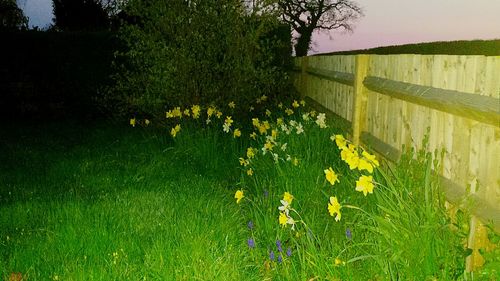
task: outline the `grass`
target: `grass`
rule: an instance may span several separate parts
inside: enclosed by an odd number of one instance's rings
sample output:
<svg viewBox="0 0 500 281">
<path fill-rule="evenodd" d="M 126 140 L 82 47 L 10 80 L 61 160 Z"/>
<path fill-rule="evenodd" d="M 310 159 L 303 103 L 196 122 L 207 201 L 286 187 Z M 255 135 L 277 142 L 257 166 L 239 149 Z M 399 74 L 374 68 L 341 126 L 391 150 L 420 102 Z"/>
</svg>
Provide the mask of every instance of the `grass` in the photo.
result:
<svg viewBox="0 0 500 281">
<path fill-rule="evenodd" d="M 245 241 L 236 226 L 241 224 L 236 214 L 238 209 L 232 200 L 226 185 L 227 177 L 205 176 L 188 151 L 173 148 L 171 140 L 114 124 L 84 126 L 67 123 L 63 124 L 2 129 L 2 135 L 9 136 L 2 148 L 0 183 L 1 188 L 0 235 L 0 274 L 5 280 L 11 272 L 20 272 L 30 280 L 197 280 L 233 280 L 250 279 L 239 269 L 247 254 L 237 249 Z"/>
<path fill-rule="evenodd" d="M 235 115 L 231 130 L 240 127 L 243 133 L 241 139 L 222 132 L 223 117 L 219 120 L 213 117 L 211 123 L 187 118 L 166 120 L 173 127 L 179 122 L 182 127 L 175 138 L 170 137 L 164 126 L 143 128 L 139 119 L 135 128 L 115 123 L 84 124 L 73 121 L 31 125 L 8 125 L 1 129 L 0 164 L 0 276 L 7 281 L 16 272 L 30 280 L 471 280 L 494 280 L 498 276 L 499 250 L 483 253 L 487 261 L 482 271 L 464 274 L 466 226 L 467 214 L 461 212 L 455 222 L 446 214 L 437 182 L 430 172 L 431 165 L 437 165 L 430 154 L 409 152 L 396 167 L 385 163 L 373 172 L 375 187 L 373 194 L 364 195 L 354 189 L 359 176 L 368 172 L 350 169 L 340 156 L 340 151 L 330 139 L 331 134 L 343 133 L 331 122 L 327 129 L 318 128 L 314 117 L 308 121 L 301 119 L 307 108 L 298 108 L 292 116 L 284 118 L 290 133 L 272 121 L 267 132 L 254 140 L 247 138 L 253 127 Z M 295 220 L 295 231 L 290 225 L 280 226 L 278 222 L 279 210 L 285 191 L 294 195 L 290 213 Z M 327 211 L 330 196 L 336 196 L 341 204 L 342 220 L 336 221 Z M 333 186 L 325 180 L 324 170 L 332 166 L 341 180 Z M 273 108 L 269 121 L 285 115 L 281 109 Z M 234 196 L 236 190 L 242 190 L 245 197 L 236 205 Z M 270 141 L 275 147 L 263 156 L 262 147 Z M 238 166 L 238 157 L 248 160 L 248 166 Z M 246 154 L 248 147 L 256 148 L 254 158 Z M 498 235 L 489 234 L 493 244 L 499 244 Z M 304 133 L 298 134 L 299 123 L 303 125 Z M 270 138 L 272 128 L 279 134 Z M 254 175 L 246 175 L 251 167 Z"/>
</svg>

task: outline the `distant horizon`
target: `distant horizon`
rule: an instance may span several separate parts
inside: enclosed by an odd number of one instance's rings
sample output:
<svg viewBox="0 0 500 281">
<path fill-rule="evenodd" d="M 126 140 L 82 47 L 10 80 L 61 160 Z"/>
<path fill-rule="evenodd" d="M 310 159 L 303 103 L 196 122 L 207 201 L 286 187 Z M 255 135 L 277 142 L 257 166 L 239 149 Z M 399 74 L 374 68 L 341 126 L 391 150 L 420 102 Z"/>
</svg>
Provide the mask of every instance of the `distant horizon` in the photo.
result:
<svg viewBox="0 0 500 281">
<path fill-rule="evenodd" d="M 500 39 L 500 18 L 497 13 L 500 9 L 500 1 L 494 0 L 478 0 L 474 1 L 462 0 L 435 0 L 431 3 L 417 2 L 410 0 L 358 0 L 357 3 L 362 7 L 365 14 L 354 26 L 354 30 L 352 34 L 339 31 L 321 32 L 314 32 L 310 54 L 367 49 L 397 45 L 443 41 L 472 40 L 489 40 Z M 17 0 L 18 4 L 28 18 L 30 27 L 38 26 L 41 30 L 51 25 L 53 16 L 51 0 Z"/>
</svg>

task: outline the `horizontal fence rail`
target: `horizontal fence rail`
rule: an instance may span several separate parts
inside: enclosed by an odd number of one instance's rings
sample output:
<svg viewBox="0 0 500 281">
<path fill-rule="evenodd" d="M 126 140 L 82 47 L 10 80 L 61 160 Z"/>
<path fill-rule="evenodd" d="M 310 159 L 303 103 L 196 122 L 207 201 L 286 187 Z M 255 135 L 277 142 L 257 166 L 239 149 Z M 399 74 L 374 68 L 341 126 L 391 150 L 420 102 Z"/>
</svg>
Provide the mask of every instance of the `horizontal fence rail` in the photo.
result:
<svg viewBox="0 0 500 281">
<path fill-rule="evenodd" d="M 471 217 L 471 231 L 468 245 L 474 245 L 474 235 L 480 222 L 491 223 L 496 231 L 500 233 L 500 57 L 429 55 L 330 55 L 295 58 L 294 87 L 314 107 L 341 121 L 337 122 L 348 132 L 353 143 L 369 146 L 390 161 L 397 162 L 402 153 L 401 147 L 414 147 L 431 151 L 444 151 L 439 169 L 434 171 L 440 175 L 442 187 L 448 201 L 456 206 L 469 208 L 475 216 Z M 472 261 L 468 257 L 468 270 L 472 270 Z M 428 147 L 422 147 L 423 141 L 428 138 Z"/>
</svg>

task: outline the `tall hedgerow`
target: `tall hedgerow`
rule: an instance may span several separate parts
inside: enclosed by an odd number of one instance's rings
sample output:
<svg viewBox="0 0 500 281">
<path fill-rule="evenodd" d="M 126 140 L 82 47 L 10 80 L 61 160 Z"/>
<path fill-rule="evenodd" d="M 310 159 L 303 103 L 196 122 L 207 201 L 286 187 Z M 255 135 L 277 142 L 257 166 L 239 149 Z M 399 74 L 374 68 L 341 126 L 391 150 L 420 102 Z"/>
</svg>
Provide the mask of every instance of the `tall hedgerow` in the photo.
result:
<svg viewBox="0 0 500 281">
<path fill-rule="evenodd" d="M 131 0 L 123 10 L 125 20 L 119 35 L 125 46 L 124 51 L 116 53 L 115 67 L 117 71 L 114 77 L 115 85 L 106 93 L 105 104 L 122 113 L 131 114 L 163 114 L 167 106 L 195 103 L 215 103 L 222 101 L 233 100 L 242 104 L 264 94 L 270 96 L 288 91 L 289 80 L 286 71 L 291 53 L 290 38 L 290 29 L 279 23 L 275 17 L 248 11 L 240 0 L 169 0 Z"/>
</svg>

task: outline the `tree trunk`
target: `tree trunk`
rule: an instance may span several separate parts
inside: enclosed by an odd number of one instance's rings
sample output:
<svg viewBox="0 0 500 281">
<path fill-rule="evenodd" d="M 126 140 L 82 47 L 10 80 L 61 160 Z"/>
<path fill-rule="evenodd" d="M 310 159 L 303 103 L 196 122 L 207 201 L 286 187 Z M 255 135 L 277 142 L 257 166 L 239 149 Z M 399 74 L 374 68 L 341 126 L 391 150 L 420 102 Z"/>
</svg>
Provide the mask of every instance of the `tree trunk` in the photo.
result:
<svg viewBox="0 0 500 281">
<path fill-rule="evenodd" d="M 312 35 L 312 30 L 308 29 L 304 29 L 300 34 L 300 35 L 295 46 L 295 55 L 298 57 L 307 56 L 308 51 L 310 46 Z"/>
</svg>

